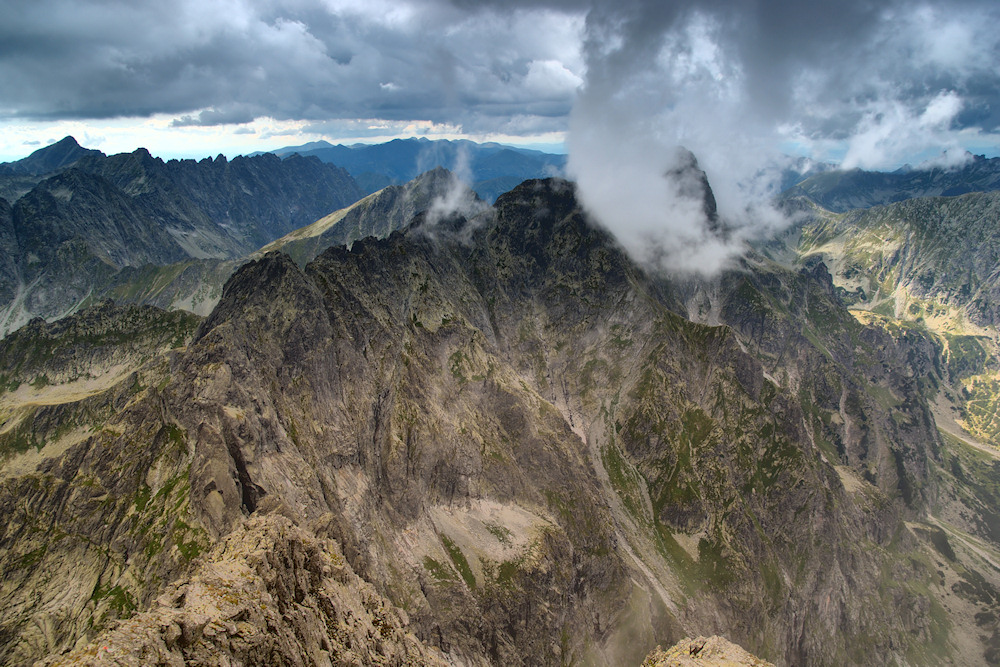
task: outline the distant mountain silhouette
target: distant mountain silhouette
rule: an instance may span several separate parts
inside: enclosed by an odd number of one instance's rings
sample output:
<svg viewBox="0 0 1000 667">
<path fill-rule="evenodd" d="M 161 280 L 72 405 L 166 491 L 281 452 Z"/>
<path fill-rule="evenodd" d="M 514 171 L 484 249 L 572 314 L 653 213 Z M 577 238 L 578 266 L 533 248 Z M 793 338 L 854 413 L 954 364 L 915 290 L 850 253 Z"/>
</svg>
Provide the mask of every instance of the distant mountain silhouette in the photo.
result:
<svg viewBox="0 0 1000 667">
<path fill-rule="evenodd" d="M 371 145 L 356 144 L 351 146 L 333 145 L 323 141 L 278 149 L 271 152 L 282 157 L 293 155 L 313 156 L 346 169 L 368 194 L 390 185 L 407 183 L 422 173 L 438 167 L 444 167 L 469 180 L 471 188 L 484 199 L 491 202 L 524 180 L 561 174 L 566 165 L 566 156 L 513 147 L 495 143 L 478 143 L 466 140 L 433 140 L 412 138 Z"/>
<path fill-rule="evenodd" d="M 955 196 L 969 193 L 1000 190 L 1000 158 L 986 158 L 982 156 L 975 156 L 963 166 L 956 168 L 935 167 L 928 169 L 914 168 L 908 166 L 892 172 L 867 171 L 859 169 L 846 170 L 832 169 L 805 179 L 785 191 L 783 196 L 787 198 L 803 196 L 831 211 L 842 212 L 853 209 L 892 203 L 922 196 Z"/>
</svg>

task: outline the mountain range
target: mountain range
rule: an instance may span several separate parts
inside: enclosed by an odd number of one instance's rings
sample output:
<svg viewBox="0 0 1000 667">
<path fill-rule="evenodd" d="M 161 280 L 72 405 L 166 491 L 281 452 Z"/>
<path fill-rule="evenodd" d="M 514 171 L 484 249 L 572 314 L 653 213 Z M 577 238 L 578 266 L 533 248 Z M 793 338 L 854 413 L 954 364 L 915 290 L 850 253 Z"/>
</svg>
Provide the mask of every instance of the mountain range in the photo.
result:
<svg viewBox="0 0 1000 667">
<path fill-rule="evenodd" d="M 839 212 L 885 204 L 926 196 L 952 196 L 981 191 L 994 191 L 1000 189 L 1000 158 L 967 155 L 968 160 L 959 165 L 916 168 L 905 166 L 892 172 L 869 171 L 860 169 L 847 170 L 824 168 L 817 173 L 792 179 L 797 182 L 784 190 L 783 197 L 790 198 L 804 196 L 830 211 Z"/>
<path fill-rule="evenodd" d="M 379 144 L 332 145 L 323 141 L 271 151 L 283 158 L 292 155 L 313 156 L 346 169 L 366 192 L 372 193 L 389 185 L 401 185 L 434 168 L 442 167 L 459 174 L 481 198 L 491 203 L 501 194 L 511 189 L 524 180 L 562 175 L 566 162 L 566 156 L 494 143 L 478 143 L 466 140 L 434 140 L 412 138 L 394 140 Z"/>
<path fill-rule="evenodd" d="M 282 160 L 270 154 L 249 158 L 167 161 L 154 158 L 145 150 L 111 156 L 81 148 L 69 137 L 18 162 L 8 164 L 0 176 L 3 191 L 13 195 L 10 201 L 0 198 L 0 332 L 9 332 L 36 316 L 52 318 L 97 301 L 111 285 L 122 282 L 121 271 L 130 279 L 145 266 L 160 266 L 205 259 L 236 259 L 279 237 L 364 196 L 347 172 L 313 158 L 296 157 Z"/>
<path fill-rule="evenodd" d="M 580 207 L 574 184 L 557 178 L 527 180 L 489 204 L 441 169 L 328 209 L 293 231 L 209 257 L 176 254 L 152 217 L 86 226 L 86 216 L 150 201 L 146 211 L 167 209 L 166 164 L 136 153 L 108 158 L 89 154 L 40 181 L 9 210 L 42 186 L 57 202 L 119 202 L 64 212 L 44 229 L 100 229 L 79 239 L 81 265 L 63 250 L 63 267 L 127 261 L 145 251 L 150 263 L 120 267 L 107 279 L 121 303 L 101 302 L 50 323 L 36 318 L 3 339 L 0 360 L 0 661 L 11 664 L 134 664 L 229 661 L 235 664 L 639 664 L 650 650 L 688 636 L 722 634 L 774 664 L 1000 664 L 1000 445 L 996 193 L 920 198 L 845 212 L 830 210 L 802 191 L 785 197 L 798 222 L 781 236 L 749 248 L 738 266 L 711 280 L 678 279 L 640 266 Z M 195 166 L 262 165 L 261 178 L 280 178 L 288 161 L 328 175 L 317 159 L 261 157 L 188 164 L 190 178 L 171 177 L 179 197 L 206 211 L 234 177 L 209 180 Z M 159 298 L 177 300 L 211 274 L 226 284 L 200 315 L 133 303 Z M 150 163 L 145 178 L 124 179 L 125 165 Z"/>
</svg>

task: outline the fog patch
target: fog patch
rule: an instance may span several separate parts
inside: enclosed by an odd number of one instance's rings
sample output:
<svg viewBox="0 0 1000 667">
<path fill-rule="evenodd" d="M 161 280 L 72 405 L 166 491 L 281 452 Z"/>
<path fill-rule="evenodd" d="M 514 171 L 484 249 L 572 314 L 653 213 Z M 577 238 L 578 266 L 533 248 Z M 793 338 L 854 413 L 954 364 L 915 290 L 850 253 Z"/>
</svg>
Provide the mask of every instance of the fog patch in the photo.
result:
<svg viewBox="0 0 1000 667">
<path fill-rule="evenodd" d="M 650 38 L 645 59 L 633 52 L 626 62 L 646 62 L 647 66 L 631 69 L 611 55 L 595 54 L 596 65 L 574 108 L 570 121 L 568 173 L 578 183 L 580 200 L 589 213 L 612 232 L 638 262 L 667 272 L 711 276 L 728 267 L 743 253 L 746 240 L 778 231 L 789 222 L 770 203 L 791 160 L 774 149 L 776 134 L 747 112 L 751 106 L 740 88 L 741 68 L 719 48 L 718 27 L 709 19 L 696 14 L 683 30 Z M 599 44 L 614 43 L 605 35 Z M 714 200 L 706 208 L 706 196 Z"/>
<path fill-rule="evenodd" d="M 435 196 L 424 214 L 418 229 L 420 233 L 435 240 L 444 233 L 464 244 L 470 243 L 473 232 L 487 220 L 494 209 L 489 204 L 481 199 L 471 188 L 471 178 L 470 155 L 467 147 L 461 144 L 456 152 L 453 168 L 445 173 L 446 183 L 443 191 Z"/>
<path fill-rule="evenodd" d="M 749 240 L 769 236 L 790 223 L 772 204 L 796 164 L 785 152 L 824 162 L 843 156 L 842 167 L 896 168 L 915 154 L 945 151 L 939 163 L 955 165 L 965 158 L 957 150 L 965 131 L 981 122 L 994 128 L 985 82 L 998 80 L 996 73 L 977 52 L 995 49 L 999 39 L 986 26 L 983 4 L 950 10 L 940 2 L 915 13 L 902 4 L 853 0 L 830 4 L 765 0 L 758 3 L 630 0 L 595 4 L 587 16 L 584 50 L 586 73 L 570 118 L 568 175 L 579 182 L 581 199 L 594 218 L 612 230 L 637 259 L 674 271 L 708 275 L 728 267 Z M 708 177 L 718 203 L 719 225 L 713 226 L 674 172 L 677 146 L 689 148 Z M 977 49 L 954 50 L 956 44 L 977 43 Z"/>
</svg>

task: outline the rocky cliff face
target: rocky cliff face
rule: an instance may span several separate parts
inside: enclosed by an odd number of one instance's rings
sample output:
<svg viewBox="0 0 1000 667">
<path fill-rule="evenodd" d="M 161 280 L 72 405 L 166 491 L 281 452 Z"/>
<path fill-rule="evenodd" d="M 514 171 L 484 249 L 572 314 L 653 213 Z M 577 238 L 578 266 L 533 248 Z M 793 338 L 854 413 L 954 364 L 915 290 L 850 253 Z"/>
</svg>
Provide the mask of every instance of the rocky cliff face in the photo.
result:
<svg viewBox="0 0 1000 667">
<path fill-rule="evenodd" d="M 241 544 L 265 532 L 281 554 L 316 545 L 317 563 L 340 552 L 347 565 L 401 612 L 389 611 L 392 637 L 404 637 L 403 626 L 448 662 L 463 664 L 638 664 L 655 644 L 718 631 L 777 664 L 982 661 L 996 617 L 998 575 L 986 565 L 998 548 L 980 501 L 994 491 L 988 467 L 937 435 L 923 391 L 933 374 L 915 341 L 857 323 L 836 299 L 830 276 L 821 265 L 796 272 L 757 258 L 712 286 L 681 286 L 646 274 L 583 215 L 568 182 L 530 181 L 499 199 L 492 215 L 472 221 L 454 217 L 325 251 L 303 269 L 286 255 L 270 253 L 238 270 L 188 346 L 151 359 L 120 382 L 51 414 L 53 434 L 70 417 L 90 429 L 31 465 L 6 462 L 0 492 L 3 571 L 16 573 L 2 588 L 2 656 L 14 664 L 84 646 L 115 619 L 139 614 L 104 638 L 137 636 L 138 655 L 246 657 L 301 650 L 334 652 L 342 604 L 314 569 L 267 565 Z M 203 611 L 157 600 L 171 581 L 220 582 L 231 560 L 266 606 L 249 620 L 275 623 L 276 640 L 251 640 L 236 622 L 242 600 Z M 276 593 L 290 572 L 308 580 L 297 594 Z M 269 616 L 290 595 L 293 611 Z"/>
</svg>

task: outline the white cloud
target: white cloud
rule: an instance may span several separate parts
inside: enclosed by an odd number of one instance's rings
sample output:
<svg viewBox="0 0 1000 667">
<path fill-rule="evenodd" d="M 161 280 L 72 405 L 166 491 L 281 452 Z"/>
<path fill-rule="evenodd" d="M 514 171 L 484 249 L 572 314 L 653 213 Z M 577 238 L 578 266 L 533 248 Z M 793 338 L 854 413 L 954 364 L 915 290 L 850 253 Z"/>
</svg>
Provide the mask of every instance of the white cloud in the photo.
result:
<svg viewBox="0 0 1000 667">
<path fill-rule="evenodd" d="M 530 93 L 543 99 L 560 99 L 573 94 L 583 83 L 583 79 L 565 67 L 559 60 L 537 60 L 530 63 L 524 81 L 525 89 Z"/>
<path fill-rule="evenodd" d="M 942 91 L 929 102 L 924 109 L 908 106 L 901 101 L 892 100 L 869 110 L 858 125 L 857 130 L 847 141 L 847 150 L 841 164 L 845 168 L 879 169 L 896 167 L 910 156 L 918 154 L 930 145 L 935 146 L 945 154 L 959 155 L 963 153 L 955 135 L 950 127 L 963 105 L 961 98 L 952 91 Z"/>
</svg>

